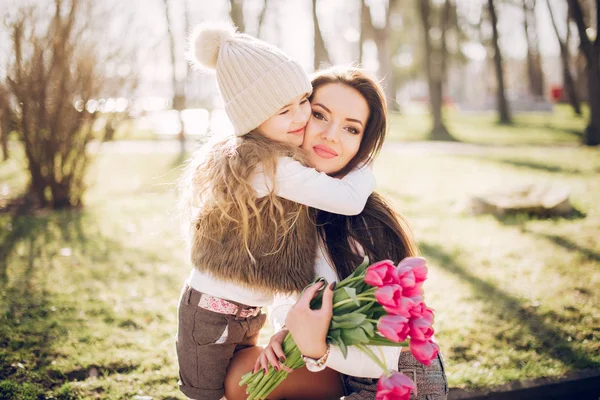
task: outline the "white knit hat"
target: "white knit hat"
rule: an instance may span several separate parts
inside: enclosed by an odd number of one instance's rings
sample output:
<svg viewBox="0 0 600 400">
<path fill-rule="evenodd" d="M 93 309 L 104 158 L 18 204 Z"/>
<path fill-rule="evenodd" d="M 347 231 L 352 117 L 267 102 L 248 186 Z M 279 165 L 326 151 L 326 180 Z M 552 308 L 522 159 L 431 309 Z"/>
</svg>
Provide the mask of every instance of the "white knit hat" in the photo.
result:
<svg viewBox="0 0 600 400">
<path fill-rule="evenodd" d="M 235 134 L 241 136 L 251 131 L 271 117 L 281 108 L 300 95 L 312 92 L 311 80 L 299 63 L 293 60 L 279 49 L 265 42 L 248 35 L 238 33 L 232 24 L 224 22 L 222 23 L 204 23 L 197 26 L 191 34 L 188 51 L 188 59 L 195 68 L 215 69 L 220 91 L 225 103 L 225 109 L 235 129 Z"/>
</svg>

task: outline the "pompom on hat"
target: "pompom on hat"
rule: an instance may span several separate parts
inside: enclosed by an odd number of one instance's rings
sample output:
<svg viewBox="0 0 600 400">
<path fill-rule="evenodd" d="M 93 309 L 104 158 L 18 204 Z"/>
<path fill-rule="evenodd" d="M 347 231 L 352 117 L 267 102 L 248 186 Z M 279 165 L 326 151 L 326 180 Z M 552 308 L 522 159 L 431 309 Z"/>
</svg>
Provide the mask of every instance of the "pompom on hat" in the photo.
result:
<svg viewBox="0 0 600 400">
<path fill-rule="evenodd" d="M 194 68 L 215 70 L 219 89 L 224 100 L 226 112 L 234 127 L 236 135 L 241 136 L 255 129 L 295 98 L 303 94 L 313 92 L 309 77 L 300 64 L 272 45 L 248 35 L 237 32 L 235 26 L 228 22 L 214 23 L 201 23 L 193 31 L 190 37 L 187 55 L 189 61 Z"/>
</svg>

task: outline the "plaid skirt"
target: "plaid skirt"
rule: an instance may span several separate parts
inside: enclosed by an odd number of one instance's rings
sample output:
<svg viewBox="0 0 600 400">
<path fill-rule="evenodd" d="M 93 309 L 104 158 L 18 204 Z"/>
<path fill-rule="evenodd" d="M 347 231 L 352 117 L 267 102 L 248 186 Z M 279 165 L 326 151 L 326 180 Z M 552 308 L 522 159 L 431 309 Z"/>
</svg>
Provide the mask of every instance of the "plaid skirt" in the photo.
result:
<svg viewBox="0 0 600 400">
<path fill-rule="evenodd" d="M 404 351 L 400 354 L 398 370 L 416 382 L 418 396 L 411 394 L 410 400 L 446 400 L 448 391 L 448 386 L 441 354 L 427 366 L 423 365 L 413 357 L 410 351 Z M 377 388 L 377 379 L 371 379 L 342 375 L 342 381 L 344 388 L 345 395 L 344 399 L 349 400 L 374 400 Z"/>
</svg>

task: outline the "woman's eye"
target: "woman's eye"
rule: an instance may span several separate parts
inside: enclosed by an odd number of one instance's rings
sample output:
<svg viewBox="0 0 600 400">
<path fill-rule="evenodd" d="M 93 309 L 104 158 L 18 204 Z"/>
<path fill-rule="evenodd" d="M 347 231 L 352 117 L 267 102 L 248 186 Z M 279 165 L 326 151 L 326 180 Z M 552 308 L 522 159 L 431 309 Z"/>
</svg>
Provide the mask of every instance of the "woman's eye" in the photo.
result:
<svg viewBox="0 0 600 400">
<path fill-rule="evenodd" d="M 320 120 L 325 120 L 325 117 L 319 112 L 314 111 L 313 114 L 314 117 Z"/>
<path fill-rule="evenodd" d="M 348 127 L 347 129 L 350 133 L 354 134 L 358 134 L 359 132 L 356 128 L 352 127 Z"/>
<path fill-rule="evenodd" d="M 287 113 L 288 113 L 289 110 L 286 110 L 280 113 L 279 114 L 279 115 L 283 115 Z"/>
<path fill-rule="evenodd" d="M 302 100 L 300 103 L 301 105 L 307 103 L 308 101 L 307 97 L 306 99 Z"/>
</svg>

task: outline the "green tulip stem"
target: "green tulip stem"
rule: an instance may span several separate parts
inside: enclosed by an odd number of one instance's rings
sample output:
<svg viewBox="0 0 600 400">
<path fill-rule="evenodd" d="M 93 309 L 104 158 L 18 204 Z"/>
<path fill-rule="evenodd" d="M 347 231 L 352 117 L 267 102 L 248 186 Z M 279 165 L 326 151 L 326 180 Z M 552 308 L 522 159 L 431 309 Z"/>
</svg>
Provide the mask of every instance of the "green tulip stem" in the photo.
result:
<svg viewBox="0 0 600 400">
<path fill-rule="evenodd" d="M 335 309 L 345 304 L 353 303 L 355 299 L 349 299 L 343 300 L 338 302 L 333 305 L 333 309 Z M 356 299 L 360 301 L 364 301 L 366 302 L 376 300 L 373 296 L 368 296 L 358 295 L 360 296 L 356 296 Z"/>
<path fill-rule="evenodd" d="M 337 283 L 335 289 L 341 288 L 347 286 L 349 286 L 349 283 L 356 281 L 364 281 L 364 277 L 362 276 L 358 276 L 349 279 L 345 279 L 344 281 Z"/>
<path fill-rule="evenodd" d="M 355 344 L 355 347 L 362 351 L 364 353 L 374 362 L 381 368 L 384 373 L 388 373 L 388 369 L 387 367 L 375 354 L 368 346 L 360 344 Z"/>
</svg>

